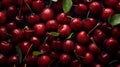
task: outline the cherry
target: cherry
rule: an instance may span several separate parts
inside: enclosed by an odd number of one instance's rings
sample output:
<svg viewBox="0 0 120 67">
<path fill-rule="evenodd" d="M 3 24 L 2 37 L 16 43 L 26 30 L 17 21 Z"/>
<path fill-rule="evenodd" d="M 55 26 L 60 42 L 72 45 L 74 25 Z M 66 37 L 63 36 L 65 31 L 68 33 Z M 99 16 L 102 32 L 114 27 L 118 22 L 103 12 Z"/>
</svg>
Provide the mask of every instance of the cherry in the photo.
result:
<svg viewBox="0 0 120 67">
<path fill-rule="evenodd" d="M 100 15 L 102 15 L 102 19 L 105 21 L 107 21 L 109 17 L 113 15 L 114 14 L 114 10 L 110 8 L 105 8 L 102 10 L 102 14 Z"/>
<path fill-rule="evenodd" d="M 19 64 L 19 60 L 18 56 L 14 55 L 12 56 L 10 56 L 8 60 L 8 64 L 13 65 L 15 64 L 17 66 Z"/>
<path fill-rule="evenodd" d="M 39 15 L 36 14 L 32 14 L 27 17 L 27 22 L 30 24 L 35 24 L 40 22 L 40 18 Z"/>
<path fill-rule="evenodd" d="M 88 32 L 91 30 L 97 25 L 97 21 L 93 18 L 89 18 L 85 20 L 84 21 L 83 25 L 85 30 Z"/>
<path fill-rule="evenodd" d="M 49 30 L 57 30 L 58 28 L 58 22 L 55 20 L 48 20 L 46 23 L 46 29 Z"/>
<path fill-rule="evenodd" d="M 67 14 L 63 13 L 59 13 L 57 16 L 56 20 L 57 20 L 59 24 L 68 24 L 70 21 L 70 19 Z"/>
<path fill-rule="evenodd" d="M 60 62 L 63 64 L 69 64 L 71 60 L 71 59 L 70 55 L 66 54 L 61 54 L 60 57 Z"/>
<path fill-rule="evenodd" d="M 78 44 L 76 45 L 75 46 L 74 51 L 77 55 L 81 55 L 80 56 L 85 54 L 86 52 L 86 51 L 85 47 L 79 44 Z"/>
<path fill-rule="evenodd" d="M 102 67 L 104 66 L 98 63 L 95 63 L 95 65 L 94 63 L 92 67 Z"/>
<path fill-rule="evenodd" d="M 50 8 L 44 8 L 40 15 L 41 19 L 45 21 L 47 21 L 53 19 L 54 15 L 54 13 L 52 9 Z"/>
<path fill-rule="evenodd" d="M 15 28 L 12 32 L 12 40 L 13 42 L 17 42 L 21 40 L 23 37 L 23 33 L 21 29 Z"/>
<path fill-rule="evenodd" d="M 119 0 L 104 0 L 104 4 L 108 7 L 113 8 L 118 4 Z"/>
<path fill-rule="evenodd" d="M 109 62 L 110 58 L 109 54 L 105 52 L 101 53 L 99 56 L 98 54 L 98 59 L 99 63 L 105 64 Z"/>
<path fill-rule="evenodd" d="M 82 1 L 79 0 L 72 0 L 73 4 L 78 4 Z"/>
<path fill-rule="evenodd" d="M 51 51 L 49 54 L 50 57 L 54 59 L 59 59 L 59 54 L 57 52 Z"/>
<path fill-rule="evenodd" d="M 63 36 L 67 36 L 71 33 L 71 29 L 70 26 L 66 25 L 68 24 L 65 24 L 61 25 L 58 29 L 58 31 L 61 37 L 62 36 L 65 37 Z"/>
<path fill-rule="evenodd" d="M 19 45 L 18 45 L 21 50 L 22 54 L 25 55 L 27 54 L 30 48 L 31 44 L 29 42 L 25 41 L 21 42 L 20 41 Z"/>
<path fill-rule="evenodd" d="M 30 41 L 36 49 L 38 47 L 41 45 L 41 41 L 39 37 L 33 36 L 30 38 Z"/>
<path fill-rule="evenodd" d="M 95 2 L 90 3 L 89 8 L 91 14 L 95 16 L 101 13 L 102 9 L 102 4 L 99 2 L 95 1 Z"/>
<path fill-rule="evenodd" d="M 111 32 L 111 36 L 117 39 L 120 37 L 120 29 L 117 27 L 113 27 L 112 31 Z"/>
<path fill-rule="evenodd" d="M 64 51 L 66 52 L 70 52 L 73 51 L 74 47 L 74 42 L 71 40 L 66 40 L 64 41 L 62 46 Z"/>
<path fill-rule="evenodd" d="M 6 23 L 7 30 L 10 32 L 16 28 L 17 28 L 16 23 L 13 21 L 10 22 L 9 21 L 7 25 Z"/>
<path fill-rule="evenodd" d="M 37 63 L 39 67 L 45 67 L 49 66 L 49 65 L 51 61 L 50 57 L 46 55 L 43 55 L 39 57 Z"/>
<path fill-rule="evenodd" d="M 83 24 L 81 19 L 79 18 L 73 18 L 71 22 L 70 21 L 70 26 L 73 31 L 80 31 L 82 28 Z"/>
<path fill-rule="evenodd" d="M 25 19 L 24 15 L 20 14 L 22 15 L 18 15 L 15 17 L 15 21 L 18 26 L 23 24 L 23 23 Z"/>
<path fill-rule="evenodd" d="M 77 38 L 76 36 L 78 42 L 82 44 L 87 44 L 89 41 L 89 37 L 86 33 L 85 31 L 81 31 L 77 34 Z"/>
<path fill-rule="evenodd" d="M 18 0 L 18 4 L 20 7 L 23 3 L 24 5 L 26 1 L 27 4 L 31 5 L 32 4 L 32 0 L 25 0 L 25 1 L 24 3 L 24 0 Z"/>
<path fill-rule="evenodd" d="M 0 44 L 0 52 L 7 54 L 10 54 L 11 53 L 13 49 L 13 45 L 10 43 L 6 41 L 1 41 Z"/>
<path fill-rule="evenodd" d="M 25 14 L 30 12 L 30 9 L 28 8 L 29 7 L 24 4 L 21 9 L 21 11 Z M 32 13 L 32 12 L 31 11 L 31 13 Z"/>
<path fill-rule="evenodd" d="M 71 63 L 71 67 L 81 67 L 82 65 L 82 63 L 81 62 L 77 60 L 73 60 Z"/>
<path fill-rule="evenodd" d="M 4 7 L 8 7 L 12 5 L 12 0 L 2 0 L 2 3 Z"/>
<path fill-rule="evenodd" d="M 62 8 L 62 4 L 63 0 L 59 0 L 56 2 L 52 2 L 52 8 L 56 11 L 60 11 Z"/>
<path fill-rule="evenodd" d="M 8 38 L 7 33 L 7 28 L 4 26 L 0 26 L 0 33 L 1 31 L 0 35 L 0 39 L 2 39 L 3 40 Z"/>
<path fill-rule="evenodd" d="M 61 50 L 62 46 L 62 44 L 61 40 L 54 40 L 51 42 L 51 46 L 54 51 L 57 51 Z"/>
<path fill-rule="evenodd" d="M 0 53 L 0 65 L 4 64 L 8 61 L 7 60 L 6 56 Z"/>
<path fill-rule="evenodd" d="M 45 29 L 46 29 L 45 25 L 41 23 L 36 24 L 34 26 L 35 34 L 39 35 L 43 35 L 45 33 Z"/>
<path fill-rule="evenodd" d="M 0 25 L 5 23 L 6 21 L 6 14 L 4 12 L 0 11 Z"/>
<path fill-rule="evenodd" d="M 94 54 L 98 54 L 100 51 L 100 49 L 96 44 L 92 43 L 89 45 L 89 48 L 90 52 Z"/>
<path fill-rule="evenodd" d="M 39 51 L 43 53 L 44 54 L 46 54 L 50 52 L 51 50 L 51 46 L 47 43 L 44 44 L 39 47 Z"/>
<path fill-rule="evenodd" d="M 118 2 L 118 5 L 117 3 L 116 8 L 117 12 L 120 12 L 120 2 Z"/>
<path fill-rule="evenodd" d="M 45 6 L 44 2 L 40 0 L 35 0 L 37 1 L 33 1 L 32 4 L 32 9 L 37 12 L 40 13 Z"/>
<path fill-rule="evenodd" d="M 87 12 L 87 6 L 84 4 L 81 3 L 79 4 L 76 6 L 75 6 L 74 10 L 75 14 L 80 16 L 81 17 L 85 16 Z"/>
<path fill-rule="evenodd" d="M 87 52 L 84 57 L 83 59 L 84 63 L 89 64 L 93 62 L 94 58 L 94 56 L 89 52 Z"/>
</svg>

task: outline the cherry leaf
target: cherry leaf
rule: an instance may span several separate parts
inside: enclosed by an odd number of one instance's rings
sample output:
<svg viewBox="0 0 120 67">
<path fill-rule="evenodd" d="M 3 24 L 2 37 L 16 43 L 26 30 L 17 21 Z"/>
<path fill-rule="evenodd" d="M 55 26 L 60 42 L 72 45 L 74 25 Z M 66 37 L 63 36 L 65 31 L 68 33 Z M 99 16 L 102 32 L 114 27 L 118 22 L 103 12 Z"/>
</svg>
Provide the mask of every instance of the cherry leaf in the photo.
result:
<svg viewBox="0 0 120 67">
<path fill-rule="evenodd" d="M 114 15 L 110 17 L 109 16 L 108 23 L 111 24 L 113 26 L 115 26 L 119 24 L 120 24 L 120 14 L 116 14 Z"/>
<path fill-rule="evenodd" d="M 73 5 L 72 0 L 63 0 L 62 8 L 63 8 L 64 13 L 68 13 L 70 10 L 72 6 Z"/>
<path fill-rule="evenodd" d="M 51 32 L 51 36 L 52 35 L 56 37 L 60 36 L 59 35 L 59 33 L 57 32 Z"/>
<path fill-rule="evenodd" d="M 16 48 L 17 54 L 19 58 L 19 62 L 22 63 L 22 54 L 21 50 L 17 45 Z"/>
<path fill-rule="evenodd" d="M 32 54 L 36 56 L 38 56 L 44 53 L 41 52 L 39 51 L 33 51 Z"/>
<path fill-rule="evenodd" d="M 68 39 L 72 38 L 72 37 L 74 33 L 72 33 L 66 38 Z"/>
<path fill-rule="evenodd" d="M 54 2 L 58 2 L 58 0 L 51 0 Z"/>
</svg>

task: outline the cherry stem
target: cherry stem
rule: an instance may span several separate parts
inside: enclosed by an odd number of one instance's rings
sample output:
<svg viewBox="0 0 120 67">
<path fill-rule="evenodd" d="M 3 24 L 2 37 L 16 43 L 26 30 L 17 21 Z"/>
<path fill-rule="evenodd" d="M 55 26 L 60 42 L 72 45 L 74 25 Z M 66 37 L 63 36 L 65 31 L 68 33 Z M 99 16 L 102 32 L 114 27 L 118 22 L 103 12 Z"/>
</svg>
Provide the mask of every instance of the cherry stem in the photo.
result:
<svg viewBox="0 0 120 67">
<path fill-rule="evenodd" d="M 11 37 L 12 37 L 12 35 L 8 33 L 4 33 L 7 35 Z"/>
<path fill-rule="evenodd" d="M 14 67 L 16 67 L 15 63 L 13 66 Z"/>
<path fill-rule="evenodd" d="M 33 12 L 29 5 L 26 1 L 27 0 L 24 0 L 24 1 L 26 5 L 29 9 L 32 15 Z"/>
<path fill-rule="evenodd" d="M 27 67 L 27 64 L 24 64 L 24 67 Z"/>
<path fill-rule="evenodd" d="M 75 55 L 78 60 L 81 61 L 78 55 L 74 52 Z"/>
<path fill-rule="evenodd" d="M 96 45 L 95 41 L 94 40 L 92 36 L 91 38 L 90 38 L 92 42 Z"/>
<path fill-rule="evenodd" d="M 92 30 L 89 31 L 87 35 L 89 35 L 92 31 L 93 33 L 93 29 L 94 30 L 101 24 L 99 23 L 97 23 L 97 25 L 93 28 L 92 29 Z"/>
<path fill-rule="evenodd" d="M 28 50 L 23 60 L 23 62 L 29 53 L 31 48 L 32 48 L 33 44 L 32 43 Z"/>
<path fill-rule="evenodd" d="M 66 16 L 72 20 L 73 18 L 74 17 L 68 16 Z"/>
<path fill-rule="evenodd" d="M 43 43 L 43 46 L 45 44 L 48 38 L 49 37 L 46 37 Z"/>
<path fill-rule="evenodd" d="M 89 18 L 90 12 L 91 11 L 88 11 L 86 17 L 87 18 Z"/>
</svg>

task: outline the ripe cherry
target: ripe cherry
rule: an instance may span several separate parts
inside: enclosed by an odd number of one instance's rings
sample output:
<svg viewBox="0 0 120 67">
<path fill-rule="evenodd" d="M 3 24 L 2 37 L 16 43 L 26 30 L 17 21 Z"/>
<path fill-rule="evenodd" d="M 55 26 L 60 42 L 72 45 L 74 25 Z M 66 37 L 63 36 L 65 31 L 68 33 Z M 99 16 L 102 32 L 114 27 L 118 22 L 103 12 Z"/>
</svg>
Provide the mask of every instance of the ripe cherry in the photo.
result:
<svg viewBox="0 0 120 67">
<path fill-rule="evenodd" d="M 12 22 L 8 22 L 8 24 L 6 24 L 7 30 L 10 32 L 16 28 L 17 28 L 16 24 L 13 20 Z"/>
<path fill-rule="evenodd" d="M 120 37 L 120 29 L 117 27 L 113 27 L 112 31 L 111 32 L 111 36 L 117 39 Z"/>
<path fill-rule="evenodd" d="M 46 23 L 46 29 L 49 30 L 57 30 L 58 28 L 58 22 L 55 20 L 48 20 Z"/>
<path fill-rule="evenodd" d="M 71 60 L 71 59 L 70 55 L 66 54 L 61 54 L 60 57 L 60 62 L 63 64 L 69 64 Z"/>
<path fill-rule="evenodd" d="M 14 55 L 12 56 L 10 56 L 8 60 L 8 64 L 12 66 L 15 64 L 17 67 L 19 63 L 19 59 L 18 56 Z"/>
<path fill-rule="evenodd" d="M 89 64 L 93 62 L 94 58 L 94 56 L 89 52 L 87 52 L 84 57 L 83 59 L 84 63 Z"/>
<path fill-rule="evenodd" d="M 4 12 L 0 11 L 0 25 L 5 23 L 6 21 L 6 14 Z"/>
<path fill-rule="evenodd" d="M 112 8 L 113 8 L 118 4 L 119 0 L 104 0 L 105 7 L 106 6 Z"/>
<path fill-rule="evenodd" d="M 7 63 L 7 59 L 6 56 L 0 53 L 0 65 L 2 65 L 6 63 Z"/>
<path fill-rule="evenodd" d="M 51 46 L 54 51 L 58 51 L 62 49 L 62 44 L 61 40 L 54 40 L 51 42 Z"/>
<path fill-rule="evenodd" d="M 0 26 L 0 33 L 1 31 L 0 35 L 0 39 L 4 40 L 8 38 L 7 33 L 7 28 L 4 26 Z"/>
<path fill-rule="evenodd" d="M 54 59 L 59 59 L 59 54 L 57 52 L 51 51 L 49 54 L 50 57 Z"/>
</svg>

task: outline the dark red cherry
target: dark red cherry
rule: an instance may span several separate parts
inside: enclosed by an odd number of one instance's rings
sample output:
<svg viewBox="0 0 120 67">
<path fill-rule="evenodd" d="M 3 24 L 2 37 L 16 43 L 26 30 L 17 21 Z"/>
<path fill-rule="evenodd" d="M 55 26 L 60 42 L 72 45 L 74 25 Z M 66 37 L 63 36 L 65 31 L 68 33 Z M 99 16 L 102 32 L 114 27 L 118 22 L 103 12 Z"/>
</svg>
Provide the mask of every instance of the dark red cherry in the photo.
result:
<svg viewBox="0 0 120 67">
<path fill-rule="evenodd" d="M 7 54 L 11 53 L 13 49 L 13 45 L 10 43 L 6 41 L 1 41 L 0 44 L 0 52 Z"/>
<path fill-rule="evenodd" d="M 65 52 L 69 52 L 73 51 L 75 43 L 74 45 L 74 42 L 71 40 L 65 40 L 63 43 L 62 47 Z"/>
<path fill-rule="evenodd" d="M 57 2 L 53 2 L 52 4 L 52 8 L 56 11 L 60 11 L 62 8 L 62 4 L 63 0 L 58 0 Z"/>
<path fill-rule="evenodd" d="M 84 63 L 89 64 L 93 62 L 94 58 L 94 57 L 91 53 L 87 52 L 84 57 L 83 59 Z"/>
<path fill-rule="evenodd" d="M 40 22 L 40 18 L 39 15 L 36 14 L 32 14 L 27 17 L 27 22 L 30 24 L 35 24 Z"/>
<path fill-rule="evenodd" d="M 95 65 L 94 63 L 92 67 L 103 67 L 103 65 L 98 63 L 95 63 Z"/>
<path fill-rule="evenodd" d="M 77 38 L 76 36 L 78 42 L 82 44 L 85 44 L 89 42 L 89 37 L 86 33 L 85 31 L 81 31 L 77 34 Z"/>
<path fill-rule="evenodd" d="M 104 0 L 105 7 L 106 6 L 112 8 L 113 8 L 118 4 L 119 0 Z"/>
<path fill-rule="evenodd" d="M 4 12 L 0 11 L 0 25 L 5 23 L 6 21 L 6 14 Z"/>
<path fill-rule="evenodd" d="M 62 46 L 62 44 L 61 40 L 54 40 L 51 42 L 51 46 L 54 51 L 57 51 L 61 50 Z"/>
<path fill-rule="evenodd" d="M 40 23 L 34 25 L 35 34 L 39 35 L 43 35 L 45 33 L 45 29 L 46 29 L 44 24 Z"/>
<path fill-rule="evenodd" d="M 30 41 L 36 49 L 38 47 L 41 45 L 41 41 L 39 37 L 33 36 L 30 38 Z"/>
<path fill-rule="evenodd" d="M 54 15 L 54 11 L 50 8 L 44 8 L 40 15 L 41 19 L 45 21 L 47 21 L 53 19 Z"/>
<path fill-rule="evenodd" d="M 51 51 L 49 54 L 50 57 L 54 59 L 59 59 L 59 54 L 57 52 Z"/>
<path fill-rule="evenodd" d="M 58 22 L 55 20 L 48 20 L 46 23 L 46 29 L 49 30 L 57 30 L 58 28 Z"/>
<path fill-rule="evenodd" d="M 71 22 L 70 21 L 70 26 L 72 30 L 76 31 L 80 31 L 82 28 L 83 24 L 81 19 L 79 18 L 73 18 Z"/>
<path fill-rule="evenodd" d="M 85 5 L 89 5 L 90 3 L 94 1 L 95 0 L 82 0 L 82 1 Z"/>
<path fill-rule="evenodd" d="M 94 54 L 98 54 L 100 51 L 100 49 L 96 44 L 92 43 L 89 45 L 89 48 L 90 52 Z"/>
<path fill-rule="evenodd" d="M 8 7 L 12 5 L 12 0 L 3 0 L 1 1 L 3 5 L 3 6 L 7 8 Z"/>
<path fill-rule="evenodd" d="M 61 25 L 58 29 L 58 31 L 61 37 L 62 36 L 65 37 L 63 36 L 67 36 L 71 33 L 71 29 L 70 26 L 66 25 L 68 24 L 65 24 Z"/>
<path fill-rule="evenodd" d="M 81 67 L 82 65 L 82 63 L 78 60 L 73 60 L 71 63 L 71 67 Z"/>
<path fill-rule="evenodd" d="M 43 55 L 39 57 L 37 63 L 39 67 L 48 67 L 51 61 L 50 57 L 46 55 Z"/>
<path fill-rule="evenodd" d="M 19 59 L 18 56 L 14 55 L 12 56 L 10 56 L 8 60 L 8 64 L 13 66 L 15 63 L 16 67 L 19 63 Z"/>
<path fill-rule="evenodd" d="M 61 54 L 60 57 L 60 62 L 63 64 L 69 64 L 71 60 L 71 59 L 70 55 L 66 54 Z"/>
<path fill-rule="evenodd" d="M 1 31 L 0 35 L 0 39 L 4 39 L 3 40 L 8 38 L 7 33 L 7 28 L 4 26 L 0 26 L 0 33 Z"/>
<path fill-rule="evenodd" d="M 3 64 L 7 63 L 7 59 L 6 56 L 0 53 L 0 65 Z"/>
<path fill-rule="evenodd" d="M 6 26 L 9 32 L 10 32 L 16 28 L 17 28 L 16 24 L 13 20 L 12 22 L 8 22 L 8 24 L 6 24 Z"/>
<path fill-rule="evenodd" d="M 39 47 L 39 51 L 43 53 L 44 54 L 48 54 L 51 50 L 51 46 L 47 43 L 44 44 L 40 46 Z"/>
<path fill-rule="evenodd" d="M 113 27 L 111 32 L 111 36 L 117 39 L 120 37 L 120 29 L 117 27 Z"/>
</svg>

